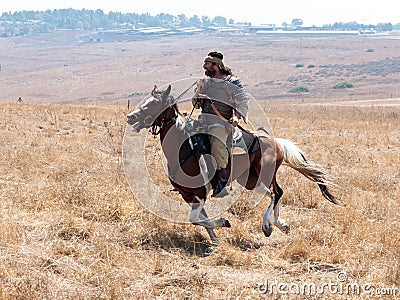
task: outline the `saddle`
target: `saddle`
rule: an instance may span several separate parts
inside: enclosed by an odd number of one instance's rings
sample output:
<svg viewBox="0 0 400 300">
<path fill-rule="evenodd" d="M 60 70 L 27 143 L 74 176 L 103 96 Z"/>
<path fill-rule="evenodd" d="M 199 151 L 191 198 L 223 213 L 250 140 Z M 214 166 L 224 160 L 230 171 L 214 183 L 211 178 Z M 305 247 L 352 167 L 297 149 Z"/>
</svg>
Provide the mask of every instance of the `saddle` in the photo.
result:
<svg viewBox="0 0 400 300">
<path fill-rule="evenodd" d="M 232 152 L 234 155 L 249 154 L 257 151 L 260 147 L 257 134 L 244 130 L 239 130 L 235 129 L 233 133 L 229 135 L 228 140 L 226 144 L 229 152 L 233 151 Z M 211 154 L 211 148 L 209 140 L 209 135 L 206 133 L 197 133 L 192 136 L 192 141 L 195 148 L 200 154 Z"/>
<path fill-rule="evenodd" d="M 258 138 L 258 134 L 252 133 L 248 131 L 235 129 L 232 137 L 233 139 L 233 154 L 239 155 L 240 154 L 244 154 L 256 152 L 259 148 L 260 147 Z"/>
</svg>

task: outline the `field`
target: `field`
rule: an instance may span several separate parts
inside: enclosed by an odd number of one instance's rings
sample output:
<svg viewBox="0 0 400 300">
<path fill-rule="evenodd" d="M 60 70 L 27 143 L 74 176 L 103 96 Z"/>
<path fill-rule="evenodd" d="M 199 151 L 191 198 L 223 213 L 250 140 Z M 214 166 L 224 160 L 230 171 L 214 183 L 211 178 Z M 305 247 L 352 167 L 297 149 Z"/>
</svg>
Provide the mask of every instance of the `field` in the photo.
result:
<svg viewBox="0 0 400 300">
<path fill-rule="evenodd" d="M 55 35 L 4 39 L 0 40 L 1 61 L 0 106 L 0 299 L 336 299 L 371 298 L 398 299 L 400 294 L 400 205 L 399 201 L 400 121 L 400 47 L 397 35 L 366 37 L 252 36 L 165 38 L 144 41 L 78 45 L 79 34 L 65 33 L 65 39 Z M 268 239 L 261 231 L 262 216 L 268 205 L 268 198 L 251 210 L 245 201 L 239 201 L 223 214 L 233 226 L 216 231 L 222 242 L 217 251 L 205 256 L 209 243 L 206 230 L 192 225 L 168 222 L 148 212 L 130 190 L 123 171 L 121 148 L 126 127 L 127 101 L 134 107 L 156 84 L 161 85 L 184 78 L 202 77 L 201 62 L 207 51 L 219 49 L 226 54 L 226 63 L 236 71 L 267 116 L 275 136 L 291 139 L 312 159 L 325 167 L 336 179 L 337 186 L 333 191 L 341 200 L 341 206 L 336 206 L 323 199 L 317 186 L 291 169 L 282 167 L 277 177 L 285 193 L 282 199 L 281 215 L 292 228 L 287 235 L 276 229 Z M 354 83 L 354 88 L 336 89 L 332 86 L 342 82 Z M 289 91 L 299 86 L 307 87 L 311 92 L 293 93 Z M 157 149 L 159 140 L 150 137 L 152 148 Z M 165 177 L 159 171 L 156 180 L 163 184 Z M 15 103 L 20 96 L 24 103 Z"/>
</svg>

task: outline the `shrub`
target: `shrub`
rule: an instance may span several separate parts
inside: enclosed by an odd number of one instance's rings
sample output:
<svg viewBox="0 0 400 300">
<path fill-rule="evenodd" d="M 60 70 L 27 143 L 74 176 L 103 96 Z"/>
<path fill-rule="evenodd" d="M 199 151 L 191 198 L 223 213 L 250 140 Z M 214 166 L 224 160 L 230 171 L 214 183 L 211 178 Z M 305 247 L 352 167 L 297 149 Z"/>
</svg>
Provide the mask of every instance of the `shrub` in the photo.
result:
<svg viewBox="0 0 400 300">
<path fill-rule="evenodd" d="M 337 84 L 332 88 L 337 89 L 352 88 L 354 87 L 354 84 L 349 82 L 342 82 Z"/>
<path fill-rule="evenodd" d="M 290 90 L 289 92 L 294 93 L 305 92 L 309 92 L 309 89 L 308 88 L 303 86 L 298 86 L 300 87 L 296 87 Z"/>
<path fill-rule="evenodd" d="M 139 96 L 142 94 L 139 92 L 135 92 L 127 96 L 130 97 L 134 97 Z"/>
</svg>

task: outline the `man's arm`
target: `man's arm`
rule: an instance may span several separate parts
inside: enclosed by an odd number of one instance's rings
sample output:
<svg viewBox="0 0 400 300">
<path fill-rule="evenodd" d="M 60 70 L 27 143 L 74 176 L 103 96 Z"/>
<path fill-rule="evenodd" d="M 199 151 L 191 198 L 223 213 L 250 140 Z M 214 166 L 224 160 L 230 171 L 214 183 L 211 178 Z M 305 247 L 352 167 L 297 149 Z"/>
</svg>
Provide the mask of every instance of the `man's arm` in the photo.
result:
<svg viewBox="0 0 400 300">
<path fill-rule="evenodd" d="M 197 109 L 201 108 L 202 102 L 202 97 L 199 95 L 203 92 L 204 88 L 204 78 L 197 80 L 197 84 L 194 91 L 195 92 L 193 98 L 192 97 L 192 102 L 193 106 Z"/>
<path fill-rule="evenodd" d="M 233 87 L 233 98 L 235 106 L 234 115 L 235 116 L 239 119 L 243 118 L 243 119 L 247 124 L 248 114 L 248 107 L 249 99 L 250 99 L 249 95 L 246 91 L 238 78 L 233 78 L 231 82 Z"/>
</svg>

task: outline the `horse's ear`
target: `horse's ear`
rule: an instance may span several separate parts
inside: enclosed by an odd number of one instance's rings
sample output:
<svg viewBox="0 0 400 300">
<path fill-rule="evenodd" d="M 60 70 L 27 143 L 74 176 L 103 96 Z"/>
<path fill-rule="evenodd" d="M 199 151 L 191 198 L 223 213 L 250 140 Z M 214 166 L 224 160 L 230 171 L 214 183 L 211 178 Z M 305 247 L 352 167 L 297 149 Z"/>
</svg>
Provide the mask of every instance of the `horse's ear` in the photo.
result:
<svg viewBox="0 0 400 300">
<path fill-rule="evenodd" d="M 169 85 L 167 89 L 163 92 L 162 97 L 164 103 L 168 98 L 169 95 L 171 91 L 171 85 Z"/>
<path fill-rule="evenodd" d="M 154 96 L 154 94 L 157 90 L 157 85 L 154 85 L 154 87 L 151 93 L 152 96 Z"/>
</svg>

